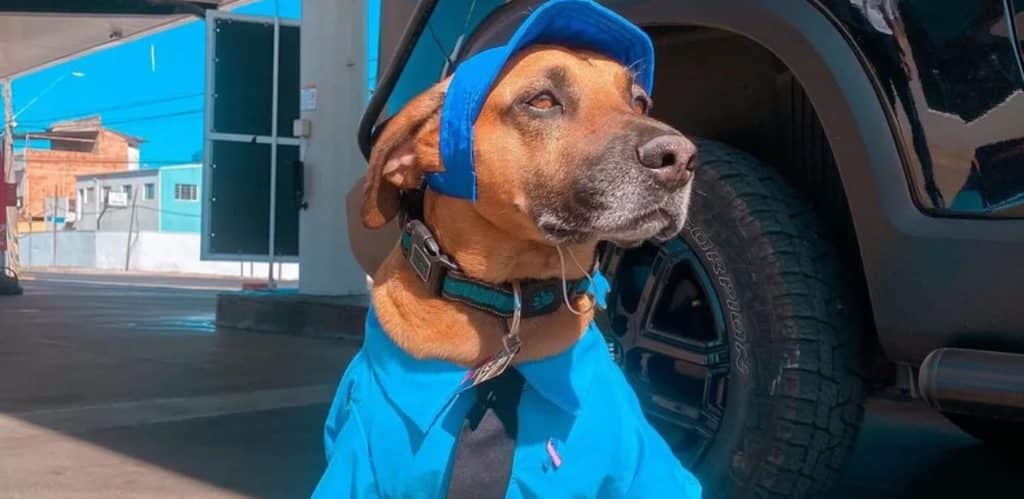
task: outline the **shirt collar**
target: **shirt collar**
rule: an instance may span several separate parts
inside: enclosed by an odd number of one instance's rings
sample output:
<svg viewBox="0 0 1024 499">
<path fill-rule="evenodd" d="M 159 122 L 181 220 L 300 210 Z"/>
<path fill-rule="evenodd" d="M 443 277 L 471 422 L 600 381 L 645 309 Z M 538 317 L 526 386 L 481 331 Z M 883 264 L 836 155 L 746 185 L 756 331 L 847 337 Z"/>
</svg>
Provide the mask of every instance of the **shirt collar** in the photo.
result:
<svg viewBox="0 0 1024 499">
<path fill-rule="evenodd" d="M 455 398 L 467 377 L 468 369 L 446 361 L 416 359 L 401 349 L 385 334 L 371 305 L 367 315 L 363 350 L 367 356 L 371 370 L 386 396 L 398 410 L 416 425 L 425 434 Z M 608 354 L 599 331 L 592 323 L 574 346 L 558 355 L 517 365 L 528 386 L 541 396 L 561 409 L 574 415 L 578 413 L 592 379 L 595 366 L 600 364 L 598 356 Z"/>
</svg>

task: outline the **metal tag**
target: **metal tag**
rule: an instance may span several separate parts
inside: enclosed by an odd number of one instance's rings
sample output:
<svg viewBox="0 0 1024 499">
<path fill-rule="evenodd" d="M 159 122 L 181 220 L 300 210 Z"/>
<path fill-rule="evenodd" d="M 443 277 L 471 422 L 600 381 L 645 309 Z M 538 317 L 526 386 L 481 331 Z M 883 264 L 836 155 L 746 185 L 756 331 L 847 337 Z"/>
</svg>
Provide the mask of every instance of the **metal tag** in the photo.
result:
<svg viewBox="0 0 1024 499">
<path fill-rule="evenodd" d="M 522 293 L 519 281 L 513 281 L 514 312 L 508 327 L 508 332 L 503 338 L 503 349 L 472 372 L 470 387 L 476 386 L 500 375 L 508 368 L 521 349 L 521 340 L 519 333 L 521 314 Z"/>
<path fill-rule="evenodd" d="M 506 348 L 479 367 L 473 372 L 471 386 L 476 386 L 500 375 L 510 366 L 513 360 L 520 350 L 518 343 L 512 351 Z"/>
</svg>

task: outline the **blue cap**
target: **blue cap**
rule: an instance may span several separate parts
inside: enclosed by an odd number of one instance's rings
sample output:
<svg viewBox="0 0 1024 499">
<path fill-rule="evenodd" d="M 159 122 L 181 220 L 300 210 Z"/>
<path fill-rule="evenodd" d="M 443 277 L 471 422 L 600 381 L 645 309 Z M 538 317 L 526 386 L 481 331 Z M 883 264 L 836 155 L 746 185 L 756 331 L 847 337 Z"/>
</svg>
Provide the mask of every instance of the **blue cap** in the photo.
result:
<svg viewBox="0 0 1024 499">
<path fill-rule="evenodd" d="M 536 44 L 551 44 L 600 53 L 618 61 L 635 72 L 637 83 L 650 93 L 652 89 L 654 66 L 654 51 L 650 38 L 636 26 L 616 13 L 590 0 L 551 0 L 540 5 L 517 29 L 506 44 L 479 52 L 460 64 L 451 78 L 442 108 L 440 130 L 440 154 L 445 171 L 428 175 L 427 183 L 433 190 L 449 196 L 473 200 L 477 200 L 477 189 L 473 158 L 473 127 L 496 79 L 510 59 L 521 49 Z"/>
</svg>

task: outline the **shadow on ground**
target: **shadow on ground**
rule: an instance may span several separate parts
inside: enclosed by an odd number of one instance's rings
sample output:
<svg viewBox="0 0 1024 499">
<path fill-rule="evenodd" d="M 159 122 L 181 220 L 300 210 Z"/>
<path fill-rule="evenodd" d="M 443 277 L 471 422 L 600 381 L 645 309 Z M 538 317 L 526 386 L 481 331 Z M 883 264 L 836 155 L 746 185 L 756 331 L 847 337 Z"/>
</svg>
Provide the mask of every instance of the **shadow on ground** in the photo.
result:
<svg viewBox="0 0 1024 499">
<path fill-rule="evenodd" d="M 239 494 L 264 498 L 294 498 L 309 497 L 325 466 L 322 439 L 322 427 L 329 405 L 320 405 L 185 421 L 97 431 L 75 437 L 125 455 Z"/>
</svg>

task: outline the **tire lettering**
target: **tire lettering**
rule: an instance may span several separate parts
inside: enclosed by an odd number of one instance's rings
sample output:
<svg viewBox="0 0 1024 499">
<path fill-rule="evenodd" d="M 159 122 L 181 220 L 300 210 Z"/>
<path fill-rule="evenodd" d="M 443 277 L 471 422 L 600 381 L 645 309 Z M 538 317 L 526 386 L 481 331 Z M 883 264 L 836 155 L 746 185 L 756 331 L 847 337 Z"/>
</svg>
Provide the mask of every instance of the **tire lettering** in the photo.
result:
<svg viewBox="0 0 1024 499">
<path fill-rule="evenodd" d="M 714 248 L 713 244 L 707 234 L 700 229 L 690 226 L 688 231 L 692 239 L 702 253 L 705 261 L 709 263 L 716 281 L 725 294 L 725 305 L 728 312 L 728 321 L 733 333 L 733 337 L 736 355 L 734 364 L 737 371 L 746 376 L 750 373 L 750 365 L 749 344 L 744 327 L 742 310 L 737 291 L 728 273 L 722 257 Z"/>
</svg>

